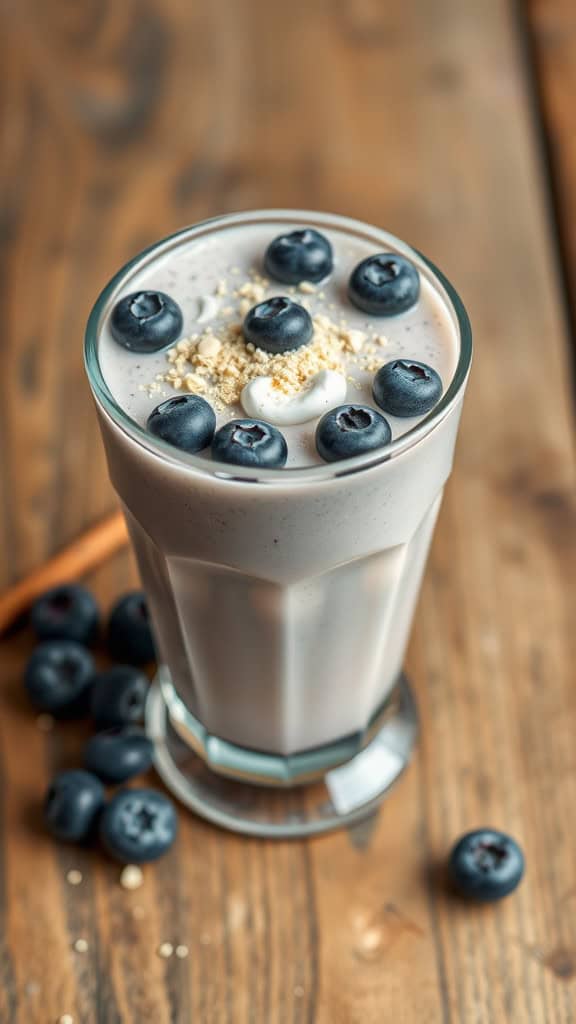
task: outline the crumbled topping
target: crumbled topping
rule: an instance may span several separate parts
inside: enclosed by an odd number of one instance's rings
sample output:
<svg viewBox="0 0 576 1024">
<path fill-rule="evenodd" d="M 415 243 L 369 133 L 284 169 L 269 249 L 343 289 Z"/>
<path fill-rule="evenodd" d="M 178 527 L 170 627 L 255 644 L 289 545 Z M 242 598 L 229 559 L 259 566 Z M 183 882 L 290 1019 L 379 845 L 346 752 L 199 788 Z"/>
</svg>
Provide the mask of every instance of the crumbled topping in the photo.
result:
<svg viewBox="0 0 576 1024">
<path fill-rule="evenodd" d="M 66 879 L 68 883 L 73 886 L 79 886 L 83 880 L 83 876 L 81 871 L 77 869 L 70 869 L 66 875 Z"/>
<path fill-rule="evenodd" d="M 143 874 L 142 870 L 138 865 L 128 864 L 122 870 L 120 877 L 120 883 L 123 888 L 129 890 L 135 890 L 141 887 L 143 883 Z"/>
<path fill-rule="evenodd" d="M 157 951 L 158 956 L 164 959 L 168 959 L 172 956 L 174 952 L 174 948 L 171 942 L 162 942 L 158 948 Z"/>
<path fill-rule="evenodd" d="M 367 339 L 367 335 L 363 331 L 356 329 L 352 329 L 342 333 L 347 346 L 352 353 L 359 353 L 362 349 Z"/>
<path fill-rule="evenodd" d="M 248 281 L 238 288 L 235 293 L 236 297 L 250 300 L 253 305 L 260 303 L 264 300 L 266 289 L 264 285 L 259 281 Z"/>
<path fill-rule="evenodd" d="M 237 305 L 223 310 L 220 322 L 212 324 L 180 341 L 166 352 L 167 370 L 145 389 L 150 393 L 161 389 L 161 383 L 167 384 L 176 391 L 183 390 L 205 396 L 219 412 L 239 402 L 242 389 L 257 376 L 272 377 L 273 386 L 281 395 L 292 396 L 298 394 L 316 374 L 323 370 L 342 371 L 352 365 L 370 371 L 380 366 L 375 346 L 384 344 L 383 336 L 371 337 L 364 331 L 351 328 L 343 318 L 337 323 L 324 312 L 311 311 L 314 329 L 311 341 L 300 349 L 275 355 L 258 348 L 244 338 L 242 322 L 251 307 L 265 299 L 270 282 L 253 269 L 248 280 L 243 280 L 232 290 Z M 305 295 L 317 295 L 317 287 L 306 280 L 299 285 L 299 291 Z M 311 309 L 310 300 L 301 297 L 300 302 L 306 308 Z M 235 320 L 221 322 L 224 315 Z M 288 294 L 296 294 L 296 289 L 291 287 Z"/>
</svg>

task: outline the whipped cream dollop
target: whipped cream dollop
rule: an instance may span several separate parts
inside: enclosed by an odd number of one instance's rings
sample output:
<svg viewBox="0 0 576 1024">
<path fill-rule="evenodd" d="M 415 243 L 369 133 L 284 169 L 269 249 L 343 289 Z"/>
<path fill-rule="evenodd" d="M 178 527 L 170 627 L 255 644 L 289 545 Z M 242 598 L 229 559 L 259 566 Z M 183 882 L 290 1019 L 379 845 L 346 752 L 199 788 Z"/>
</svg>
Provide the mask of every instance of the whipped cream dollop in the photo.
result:
<svg viewBox="0 0 576 1024">
<path fill-rule="evenodd" d="M 275 387 L 273 378 L 266 376 L 257 377 L 249 382 L 242 391 L 241 396 L 242 407 L 248 416 L 262 419 L 277 426 L 286 426 L 304 423 L 319 417 L 328 410 L 343 403 L 346 397 L 347 385 L 344 375 L 334 370 L 322 370 L 313 376 L 303 390 L 292 396 L 285 395 Z"/>
</svg>

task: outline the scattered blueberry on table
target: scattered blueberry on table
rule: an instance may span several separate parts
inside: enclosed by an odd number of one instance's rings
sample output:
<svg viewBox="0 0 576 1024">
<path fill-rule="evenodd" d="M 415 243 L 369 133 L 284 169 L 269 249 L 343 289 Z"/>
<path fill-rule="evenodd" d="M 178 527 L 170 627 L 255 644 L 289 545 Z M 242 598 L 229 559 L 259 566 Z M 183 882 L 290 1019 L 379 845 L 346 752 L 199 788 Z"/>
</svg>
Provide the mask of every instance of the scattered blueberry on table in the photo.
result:
<svg viewBox="0 0 576 1024">
<path fill-rule="evenodd" d="M 182 330 L 183 322 L 182 313 L 179 306 L 171 297 L 160 291 L 149 291 L 133 292 L 120 300 L 113 309 L 110 321 L 110 330 L 116 342 L 131 351 L 141 353 L 152 353 L 170 345 L 178 338 Z"/>
<path fill-rule="evenodd" d="M 523 877 L 525 864 L 523 853 L 516 841 L 505 833 L 491 829 L 479 829 L 465 834 L 455 845 L 450 855 L 449 866 L 452 880 L 461 894 L 473 900 L 487 902 L 498 900 L 512 892 L 518 885 Z"/>
<path fill-rule="evenodd" d="M 116 664 L 97 674 L 92 652 L 74 639 L 49 639 L 37 645 L 25 667 L 24 686 L 35 709 L 59 718 L 88 717 L 91 713 L 99 730 L 87 742 L 84 751 L 84 767 L 58 773 L 49 785 L 43 804 L 43 816 L 47 830 L 58 840 L 81 843 L 100 837 L 103 847 L 115 858 L 128 864 L 158 859 L 173 844 L 177 830 L 176 810 L 168 797 L 151 789 L 118 789 L 107 802 L 105 786 L 124 783 L 148 771 L 153 763 L 153 744 L 143 729 L 133 724 L 142 720 L 149 686 L 148 677 L 134 664 Z M 138 663 L 153 661 L 154 651 L 146 602 L 142 592 L 135 591 L 124 595 L 116 602 L 110 614 L 107 641 L 112 655 L 119 653 Z M 54 606 L 68 628 L 72 624 L 87 643 L 94 636 L 87 624 L 99 621 L 97 605 L 89 591 L 71 584 L 64 584 L 41 596 L 35 604 L 37 611 L 34 628 L 42 636 L 42 623 L 51 619 Z"/>
<path fill-rule="evenodd" d="M 386 418 L 369 406 L 347 404 L 328 411 L 319 421 L 316 431 L 316 445 L 318 452 L 325 461 L 331 462 L 347 458 L 384 447 L 391 441 L 391 430 Z"/>
<path fill-rule="evenodd" d="M 91 772 L 80 770 L 72 770 L 60 773 L 52 781 L 45 796 L 44 807 L 44 818 L 49 831 L 58 839 L 70 842 L 82 842 L 90 836 L 94 829 L 95 823 L 105 801 L 105 791 L 102 782 Z"/>
<path fill-rule="evenodd" d="M 189 394 L 171 398 L 158 405 L 149 416 L 147 422 L 147 429 L 155 436 L 180 449 L 193 454 L 205 449 L 211 442 L 216 428 L 216 416 L 210 404 L 199 395 Z"/>
<path fill-rule="evenodd" d="M 407 311 L 418 302 L 420 291 L 420 282 L 418 270 L 410 261 L 396 253 L 381 253 L 362 260 L 355 268 L 350 277 L 348 291 L 351 302 L 362 311 L 374 316 L 395 316 Z"/>
<path fill-rule="evenodd" d="M 419 361 L 406 359 L 395 359 L 381 367 L 376 373 L 373 383 L 373 397 L 379 407 L 390 414 L 399 417 L 409 417 L 423 415 L 431 410 L 441 397 L 443 388 L 440 376 L 433 368 Z"/>
<path fill-rule="evenodd" d="M 244 320 L 243 331 L 246 340 L 258 348 L 272 354 L 282 353 L 295 350 L 305 345 L 311 340 L 313 333 L 313 323 L 310 315 L 304 307 L 286 297 L 274 297 L 261 302 L 248 311 Z"/>
<path fill-rule="evenodd" d="M 116 859 L 126 863 L 142 863 L 158 859 L 168 850 L 175 840 L 177 831 L 177 817 L 174 806 L 168 798 L 159 792 L 149 789 L 126 789 L 120 791 L 112 798 L 103 811 L 99 825 L 100 838 L 105 849 Z"/>
<path fill-rule="evenodd" d="M 215 460 L 243 466 L 275 468 L 285 466 L 288 449 L 284 436 L 276 427 L 257 419 L 236 419 L 228 422 L 216 432 L 212 445 L 212 455 Z"/>
<path fill-rule="evenodd" d="M 154 644 L 147 601 L 143 591 L 133 591 L 124 595 L 114 604 L 109 617 L 107 633 L 108 647 L 111 657 L 120 662 L 138 665 L 142 665 L 155 660 Z"/>
<path fill-rule="evenodd" d="M 84 647 L 72 640 L 49 640 L 37 646 L 26 664 L 24 675 L 24 685 L 32 704 L 38 711 L 52 714 L 55 718 L 76 718 L 85 716 L 89 711 L 91 696 L 95 675 L 95 665 L 91 653 Z"/>
<path fill-rule="evenodd" d="M 149 681 L 146 675 L 136 667 L 128 665 L 116 665 L 96 675 L 92 691 L 91 704 L 92 715 L 98 729 L 139 723 L 143 719 L 146 699 L 149 687 Z"/>
<path fill-rule="evenodd" d="M 333 270 L 333 253 L 331 244 L 326 237 L 315 229 L 307 228 L 290 232 L 279 236 L 272 241 L 266 250 L 264 262 L 266 272 L 275 280 L 294 285 L 306 281 L 316 283 L 326 278 Z"/>
<path fill-rule="evenodd" d="M 77 584 L 62 584 L 47 591 L 36 600 L 32 606 L 30 614 L 31 625 L 39 640 L 66 639 L 89 645 L 97 639 L 99 620 L 99 609 L 94 597 L 86 588 Z"/>
<path fill-rule="evenodd" d="M 84 762 L 86 769 L 98 776 L 102 781 L 109 784 L 122 783 L 148 771 L 152 764 L 153 752 L 153 745 L 143 730 L 133 727 L 116 727 L 102 732 L 98 732 L 89 739 L 84 750 Z"/>
</svg>

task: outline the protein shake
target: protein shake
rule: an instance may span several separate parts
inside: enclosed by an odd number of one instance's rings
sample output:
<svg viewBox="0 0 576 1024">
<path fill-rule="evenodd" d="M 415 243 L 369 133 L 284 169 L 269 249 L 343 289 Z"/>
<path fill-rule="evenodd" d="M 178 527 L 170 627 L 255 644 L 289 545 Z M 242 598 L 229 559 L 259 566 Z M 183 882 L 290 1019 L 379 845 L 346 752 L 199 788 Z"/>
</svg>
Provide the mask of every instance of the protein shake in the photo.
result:
<svg viewBox="0 0 576 1024">
<path fill-rule="evenodd" d="M 97 304 L 88 329 L 87 359 L 113 482 L 122 502 L 153 617 L 160 657 L 169 670 L 164 692 L 174 721 L 199 723 L 209 740 L 283 758 L 363 735 L 399 679 L 423 569 L 452 458 L 469 361 L 461 346 L 463 312 L 453 292 L 424 259 L 385 232 L 345 218 L 299 211 L 266 211 L 219 218 L 184 231 L 138 257 L 114 279 Z M 142 352 L 123 335 L 125 314 L 139 322 L 159 318 L 158 350 Z M 163 402 L 185 397 L 203 399 L 192 417 L 185 400 L 162 413 Z M 234 765 L 220 763 L 217 754 L 209 758 L 213 768 L 234 774 Z M 399 276 L 399 286 L 381 287 Z"/>
</svg>

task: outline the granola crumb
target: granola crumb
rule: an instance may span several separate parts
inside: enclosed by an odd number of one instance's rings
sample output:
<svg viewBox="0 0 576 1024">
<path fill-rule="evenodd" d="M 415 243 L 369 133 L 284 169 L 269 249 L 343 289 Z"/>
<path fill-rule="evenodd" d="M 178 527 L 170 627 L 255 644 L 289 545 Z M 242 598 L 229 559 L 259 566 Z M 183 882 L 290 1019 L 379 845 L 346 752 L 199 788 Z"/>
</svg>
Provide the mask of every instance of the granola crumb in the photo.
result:
<svg viewBox="0 0 576 1024">
<path fill-rule="evenodd" d="M 73 947 L 76 952 L 83 954 L 88 952 L 89 946 L 87 940 L 83 938 L 78 938 L 74 943 Z"/>
<path fill-rule="evenodd" d="M 302 281 L 299 285 L 299 289 L 301 293 L 308 294 L 315 294 L 317 290 L 316 285 L 312 282 L 306 281 Z"/>
<path fill-rule="evenodd" d="M 228 292 L 227 284 L 225 280 L 220 280 L 215 290 L 215 295 L 220 296 L 227 296 Z"/>
<path fill-rule="evenodd" d="M 143 883 L 144 878 L 142 870 L 138 865 L 128 864 L 122 870 L 120 877 L 120 884 L 124 889 L 133 891 L 141 887 Z"/>
<path fill-rule="evenodd" d="M 176 957 L 180 959 L 184 959 L 188 957 L 189 951 L 188 947 L 184 944 L 178 944 L 175 949 L 175 953 Z"/>
<path fill-rule="evenodd" d="M 210 357 L 218 354 L 222 346 L 221 342 L 213 335 L 208 335 L 196 345 L 196 350 L 199 354 Z"/>
<path fill-rule="evenodd" d="M 349 329 L 345 328 L 341 330 L 341 335 L 347 350 L 357 354 L 362 350 L 367 339 L 367 335 L 363 331 L 356 329 Z"/>
<path fill-rule="evenodd" d="M 77 869 L 70 869 L 66 875 L 66 879 L 68 883 L 73 886 L 79 886 L 83 880 L 83 876 L 81 871 Z"/>
<path fill-rule="evenodd" d="M 183 390 L 204 395 L 218 412 L 239 403 L 244 387 L 257 377 L 265 375 L 273 378 L 274 386 L 280 394 L 290 397 L 300 392 L 319 371 L 326 370 L 341 372 L 343 361 L 355 363 L 364 368 L 369 354 L 365 347 L 368 337 L 365 332 L 349 328 L 344 320 L 337 323 L 324 313 L 313 315 L 313 336 L 308 344 L 292 351 L 276 354 L 266 352 L 244 338 L 242 320 L 253 304 L 263 297 L 267 281 L 252 270 L 250 280 L 241 281 L 234 293 L 238 300 L 235 321 L 207 326 L 202 333 L 183 339 L 167 353 L 168 365 L 162 381 L 175 390 Z"/>
<path fill-rule="evenodd" d="M 174 949 L 172 943 L 168 942 L 164 942 L 159 945 L 157 951 L 157 955 L 164 959 L 169 959 L 173 955 Z"/>
</svg>

